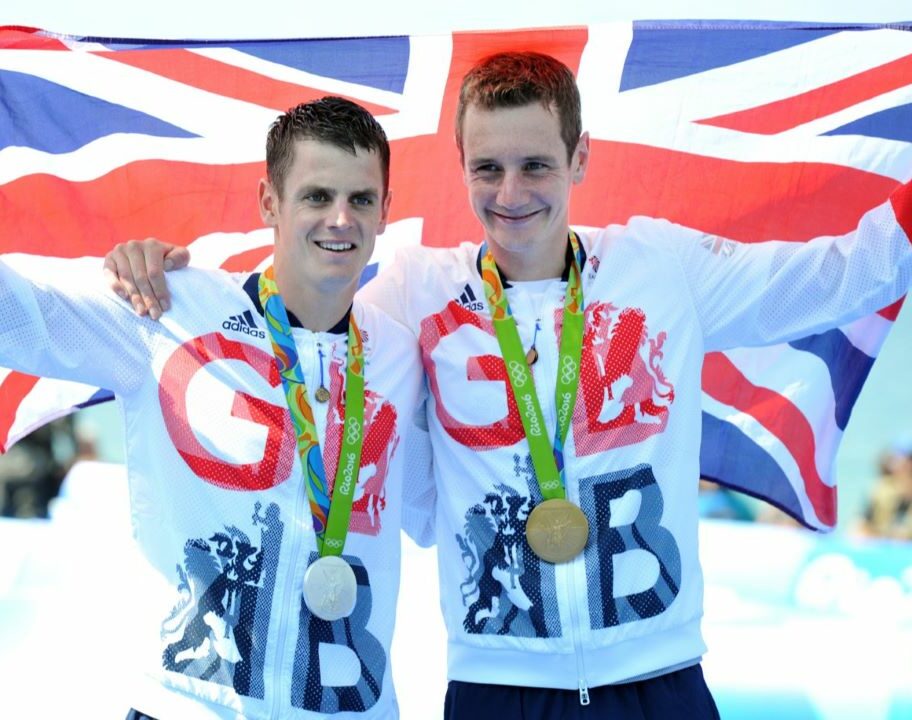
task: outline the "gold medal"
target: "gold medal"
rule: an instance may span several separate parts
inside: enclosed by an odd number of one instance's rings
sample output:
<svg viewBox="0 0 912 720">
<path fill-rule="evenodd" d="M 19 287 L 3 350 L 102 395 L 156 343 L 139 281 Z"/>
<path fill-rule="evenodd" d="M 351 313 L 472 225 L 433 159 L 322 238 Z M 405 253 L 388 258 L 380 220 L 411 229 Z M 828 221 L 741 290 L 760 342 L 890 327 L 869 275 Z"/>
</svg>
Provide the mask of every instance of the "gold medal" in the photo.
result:
<svg viewBox="0 0 912 720">
<path fill-rule="evenodd" d="M 536 506 L 527 519 L 525 534 L 529 545 L 535 554 L 545 561 L 557 564 L 567 562 L 576 557 L 584 548 L 588 539 L 589 527 L 587 518 L 580 508 L 565 499 L 549 499 Z"/>
<path fill-rule="evenodd" d="M 330 398 L 330 393 L 325 387 L 321 385 L 316 389 L 315 393 L 315 398 L 318 402 L 323 403 L 327 402 Z"/>
</svg>

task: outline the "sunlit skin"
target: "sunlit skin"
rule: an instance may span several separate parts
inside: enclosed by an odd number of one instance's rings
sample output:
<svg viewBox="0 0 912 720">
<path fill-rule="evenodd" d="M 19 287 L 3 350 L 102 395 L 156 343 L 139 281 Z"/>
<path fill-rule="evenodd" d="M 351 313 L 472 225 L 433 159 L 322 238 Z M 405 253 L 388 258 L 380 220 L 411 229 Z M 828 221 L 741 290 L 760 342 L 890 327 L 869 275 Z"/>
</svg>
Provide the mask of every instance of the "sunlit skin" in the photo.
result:
<svg viewBox="0 0 912 720">
<path fill-rule="evenodd" d="M 589 133 L 582 135 L 568 163 L 566 146 L 561 138 L 559 117 L 539 102 L 519 107 L 485 110 L 473 105 L 468 108 L 463 121 L 464 179 L 473 211 L 484 227 L 485 237 L 499 267 L 510 278 L 516 280 L 535 280 L 559 276 L 563 270 L 569 221 L 569 203 L 571 187 L 584 179 L 589 157 Z"/>
<path fill-rule="evenodd" d="M 277 284 L 286 305 L 307 328 L 319 331 L 329 329 L 344 316 L 358 287 L 360 276 L 373 251 L 376 236 L 385 230 L 391 193 L 384 193 L 382 168 L 378 154 L 360 148 L 353 154 L 332 144 L 314 140 L 297 140 L 295 158 L 284 182 L 284 191 L 280 196 L 269 180 L 261 179 L 258 190 L 259 206 L 263 223 L 274 228 L 275 244 L 274 264 Z"/>
</svg>

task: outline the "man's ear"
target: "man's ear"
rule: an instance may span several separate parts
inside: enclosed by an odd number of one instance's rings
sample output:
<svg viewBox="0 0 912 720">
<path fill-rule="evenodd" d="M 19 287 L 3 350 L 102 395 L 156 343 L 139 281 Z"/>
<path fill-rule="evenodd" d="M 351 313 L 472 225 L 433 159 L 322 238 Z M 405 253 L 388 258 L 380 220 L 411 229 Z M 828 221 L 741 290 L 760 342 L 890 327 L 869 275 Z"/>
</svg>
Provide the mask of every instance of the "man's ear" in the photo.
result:
<svg viewBox="0 0 912 720">
<path fill-rule="evenodd" d="M 392 196 L 392 190 L 387 190 L 381 206 L 381 216 L 377 232 L 377 236 L 381 234 L 385 231 L 388 222 L 390 205 Z"/>
<path fill-rule="evenodd" d="M 279 203 L 279 199 L 271 182 L 267 179 L 261 178 L 258 185 L 258 204 L 262 221 L 265 225 L 273 227 L 278 224 Z"/>
<path fill-rule="evenodd" d="M 588 132 L 584 132 L 580 137 L 577 146 L 571 159 L 572 180 L 575 185 L 583 181 L 587 170 L 590 156 L 590 137 Z"/>
</svg>

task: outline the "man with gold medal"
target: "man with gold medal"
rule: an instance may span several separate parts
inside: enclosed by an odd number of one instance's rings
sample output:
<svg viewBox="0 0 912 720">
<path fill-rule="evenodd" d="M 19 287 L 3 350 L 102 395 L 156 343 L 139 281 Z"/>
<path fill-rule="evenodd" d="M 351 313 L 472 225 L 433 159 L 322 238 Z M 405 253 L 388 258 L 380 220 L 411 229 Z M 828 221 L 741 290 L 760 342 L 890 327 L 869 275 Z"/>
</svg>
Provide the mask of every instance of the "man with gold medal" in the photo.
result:
<svg viewBox="0 0 912 720">
<path fill-rule="evenodd" d="M 502 279 L 492 252 L 483 246 L 481 252 L 482 279 L 494 328 L 505 364 L 511 388 L 518 406 L 539 485 L 544 501 L 533 508 L 526 522 L 525 534 L 532 551 L 545 561 L 556 563 L 567 562 L 577 556 L 585 547 L 589 529 L 587 518 L 579 507 L 566 500 L 563 460 L 563 445 L 567 435 L 577 392 L 584 323 L 579 241 L 571 230 L 569 238 L 572 255 L 565 298 L 558 367 L 562 368 L 556 383 L 557 424 L 552 445 L 544 433 L 545 424 L 530 367 L 537 359 L 537 350 L 534 346 L 526 353 L 522 353 L 522 345 L 505 294 Z"/>
</svg>

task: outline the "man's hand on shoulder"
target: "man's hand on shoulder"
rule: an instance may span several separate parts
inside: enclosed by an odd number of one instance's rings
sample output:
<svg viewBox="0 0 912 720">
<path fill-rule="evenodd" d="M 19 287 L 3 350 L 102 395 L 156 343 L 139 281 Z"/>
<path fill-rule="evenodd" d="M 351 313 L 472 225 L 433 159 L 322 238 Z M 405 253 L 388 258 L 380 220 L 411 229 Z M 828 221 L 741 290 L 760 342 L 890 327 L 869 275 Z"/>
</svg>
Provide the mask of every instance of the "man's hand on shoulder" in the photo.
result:
<svg viewBox="0 0 912 720">
<path fill-rule="evenodd" d="M 153 238 L 141 241 L 133 240 L 116 245 L 105 257 L 103 270 L 109 286 L 114 293 L 131 303 L 136 313 L 141 316 L 147 315 L 157 321 L 170 307 L 170 297 L 164 273 L 185 267 L 189 263 L 190 255 L 186 248 L 166 243 Z"/>
</svg>

